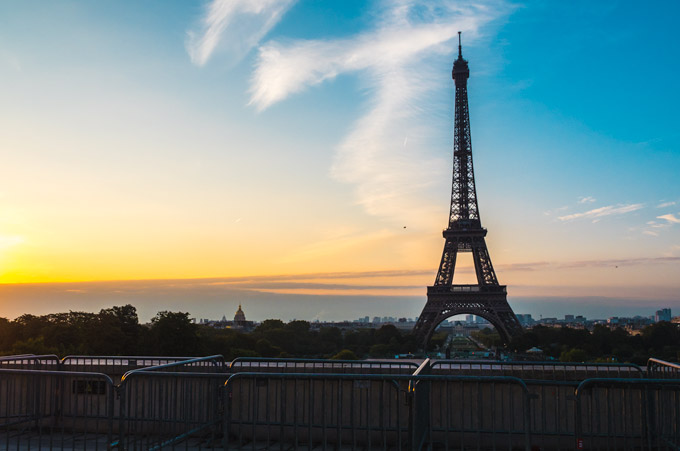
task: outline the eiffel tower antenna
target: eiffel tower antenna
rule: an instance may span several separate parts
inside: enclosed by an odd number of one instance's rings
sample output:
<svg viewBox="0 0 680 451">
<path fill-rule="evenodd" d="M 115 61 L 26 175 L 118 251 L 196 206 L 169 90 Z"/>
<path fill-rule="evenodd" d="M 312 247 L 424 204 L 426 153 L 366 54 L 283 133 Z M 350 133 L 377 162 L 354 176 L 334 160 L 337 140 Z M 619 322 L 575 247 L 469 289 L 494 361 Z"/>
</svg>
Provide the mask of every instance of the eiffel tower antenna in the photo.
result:
<svg viewBox="0 0 680 451">
<path fill-rule="evenodd" d="M 462 52 L 461 37 L 461 33 L 460 31 L 458 32 L 459 44 L 458 48 L 459 52 L 459 59 L 462 59 Z"/>
<path fill-rule="evenodd" d="M 452 194 L 448 227 L 443 232 L 445 245 L 434 285 L 427 288 L 427 302 L 414 328 L 414 332 L 419 343 L 425 348 L 436 328 L 446 318 L 461 314 L 471 314 L 482 317 L 494 325 L 503 340 L 507 342 L 514 336 L 522 333 L 522 327 L 508 303 L 506 286 L 499 284 L 490 257 L 485 240 L 487 231 L 481 224 L 477 199 L 473 165 L 467 89 L 469 74 L 468 62 L 462 58 L 461 34 L 459 31 L 459 54 L 453 65 L 452 75 L 455 85 L 455 103 Z M 453 283 L 457 252 L 472 252 L 477 280 L 477 284 L 465 285 Z"/>
</svg>

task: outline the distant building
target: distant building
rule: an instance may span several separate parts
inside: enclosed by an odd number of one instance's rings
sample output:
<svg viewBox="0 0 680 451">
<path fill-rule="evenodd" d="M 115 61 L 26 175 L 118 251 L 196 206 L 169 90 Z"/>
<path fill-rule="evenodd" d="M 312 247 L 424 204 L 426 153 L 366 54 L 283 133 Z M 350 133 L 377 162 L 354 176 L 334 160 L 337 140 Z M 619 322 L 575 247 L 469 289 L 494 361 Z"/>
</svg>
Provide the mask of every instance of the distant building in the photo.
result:
<svg viewBox="0 0 680 451">
<path fill-rule="evenodd" d="M 655 312 L 655 322 L 666 321 L 670 322 L 672 318 L 671 312 L 671 308 L 665 308 Z"/>
<path fill-rule="evenodd" d="M 568 314 L 566 315 L 565 316 L 565 322 L 574 322 L 576 316 Z"/>
<path fill-rule="evenodd" d="M 246 326 L 246 318 L 241 306 L 241 304 L 240 303 L 238 309 L 235 314 L 234 319 L 234 327 L 237 327 L 242 328 Z"/>
<path fill-rule="evenodd" d="M 531 314 L 518 314 L 516 315 L 518 319 L 518 320 L 523 327 L 527 327 L 528 326 L 533 325 L 534 321 Z"/>
</svg>

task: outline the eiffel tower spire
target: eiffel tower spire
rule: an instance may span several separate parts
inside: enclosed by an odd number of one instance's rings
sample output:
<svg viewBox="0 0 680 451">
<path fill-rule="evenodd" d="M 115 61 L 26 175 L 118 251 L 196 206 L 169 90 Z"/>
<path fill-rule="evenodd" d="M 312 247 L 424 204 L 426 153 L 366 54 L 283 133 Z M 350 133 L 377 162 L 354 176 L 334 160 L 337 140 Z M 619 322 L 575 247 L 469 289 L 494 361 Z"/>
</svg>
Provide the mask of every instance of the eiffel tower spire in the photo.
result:
<svg viewBox="0 0 680 451">
<path fill-rule="evenodd" d="M 453 161 L 453 176 L 451 204 L 448 226 L 443 232 L 445 244 L 438 272 L 433 286 L 428 287 L 428 300 L 414 328 L 414 332 L 422 345 L 426 345 L 438 324 L 448 317 L 466 313 L 483 317 L 494 325 L 504 341 L 521 332 L 522 328 L 507 301 L 506 286 L 500 285 L 496 276 L 485 241 L 487 230 L 481 226 L 474 175 L 467 90 L 469 72 L 468 62 L 462 57 L 461 33 L 459 32 L 458 58 L 454 61 L 452 75 L 455 85 L 455 107 Z M 472 252 L 477 280 L 476 285 L 457 285 L 453 283 L 457 252 Z"/>
</svg>

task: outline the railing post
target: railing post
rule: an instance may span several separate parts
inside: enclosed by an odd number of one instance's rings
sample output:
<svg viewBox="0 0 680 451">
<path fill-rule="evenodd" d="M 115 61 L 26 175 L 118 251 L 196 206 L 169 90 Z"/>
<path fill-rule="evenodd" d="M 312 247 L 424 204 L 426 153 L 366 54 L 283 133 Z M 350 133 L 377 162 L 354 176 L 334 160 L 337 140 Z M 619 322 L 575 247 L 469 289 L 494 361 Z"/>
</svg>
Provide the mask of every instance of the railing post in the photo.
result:
<svg viewBox="0 0 680 451">
<path fill-rule="evenodd" d="M 117 393 L 120 399 L 119 406 L 119 424 L 118 433 L 117 448 L 120 450 L 125 450 L 125 442 L 126 438 L 125 433 L 126 400 L 126 382 L 124 379 L 116 388 Z"/>
<path fill-rule="evenodd" d="M 418 368 L 413 374 L 414 378 L 409 381 L 409 387 L 407 395 L 409 402 L 409 409 L 410 447 L 412 451 L 419 451 L 430 437 L 430 381 L 426 380 L 417 380 L 417 376 L 428 375 L 431 373 L 431 365 L 430 360 L 428 357 Z"/>
</svg>

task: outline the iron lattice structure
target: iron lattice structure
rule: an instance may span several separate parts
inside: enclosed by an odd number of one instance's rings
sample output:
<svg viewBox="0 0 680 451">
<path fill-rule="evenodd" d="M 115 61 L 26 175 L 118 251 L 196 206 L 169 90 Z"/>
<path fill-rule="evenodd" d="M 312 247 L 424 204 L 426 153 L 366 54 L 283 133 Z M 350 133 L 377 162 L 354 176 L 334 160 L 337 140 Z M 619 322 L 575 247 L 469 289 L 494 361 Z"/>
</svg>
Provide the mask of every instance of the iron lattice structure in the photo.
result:
<svg viewBox="0 0 680 451">
<path fill-rule="evenodd" d="M 482 317 L 493 324 L 505 342 L 522 331 L 522 327 L 508 303 L 506 286 L 499 284 L 490 257 L 485 240 L 487 230 L 481 226 L 474 176 L 467 90 L 467 80 L 469 76 L 468 62 L 463 58 L 459 32 L 459 55 L 453 66 L 452 76 L 455 83 L 455 110 L 454 129 L 453 182 L 450 214 L 448 228 L 443 231 L 445 243 L 442 257 L 434 285 L 427 288 L 427 302 L 414 328 L 414 333 L 421 344 L 425 347 L 437 326 L 445 319 L 460 314 L 471 314 Z M 462 285 L 453 283 L 457 252 L 472 252 L 477 281 L 476 285 Z"/>
</svg>

